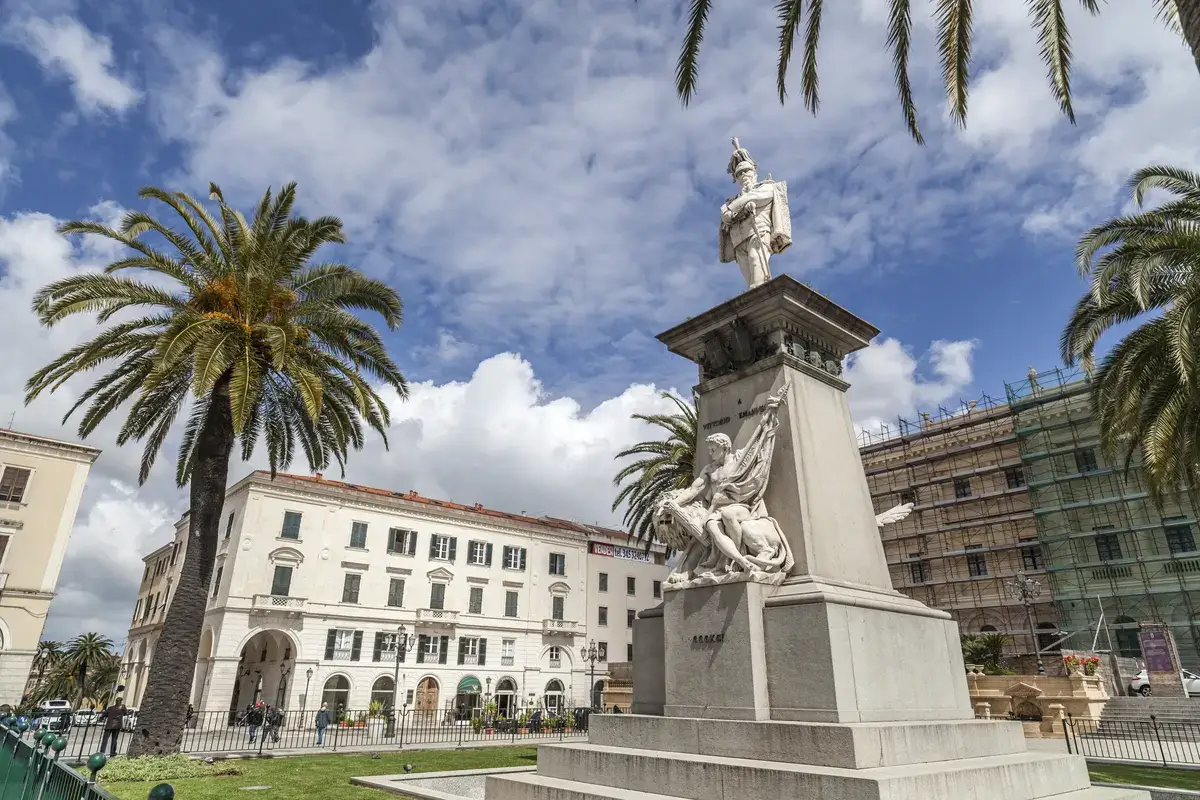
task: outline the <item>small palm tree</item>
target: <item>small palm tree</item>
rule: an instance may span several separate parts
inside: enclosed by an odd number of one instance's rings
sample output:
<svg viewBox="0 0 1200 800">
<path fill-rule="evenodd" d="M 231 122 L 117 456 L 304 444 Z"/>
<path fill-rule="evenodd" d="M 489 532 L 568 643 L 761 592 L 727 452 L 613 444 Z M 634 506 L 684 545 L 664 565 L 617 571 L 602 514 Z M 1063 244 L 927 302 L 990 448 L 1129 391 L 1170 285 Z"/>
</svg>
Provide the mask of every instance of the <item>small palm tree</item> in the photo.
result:
<svg viewBox="0 0 1200 800">
<path fill-rule="evenodd" d="M 779 21 L 778 59 L 776 83 L 781 104 L 786 100 L 788 71 L 803 26 L 803 47 L 801 90 L 805 106 L 815 115 L 820 104 L 817 55 L 822 23 L 824 0 L 775 0 Z M 951 115 L 960 127 L 965 127 L 973 35 L 973 0 L 937 0 L 935 12 L 939 54 Z M 1062 0 L 1026 0 L 1048 72 L 1050 87 L 1064 114 L 1074 123 L 1070 84 L 1071 46 Z M 909 72 L 909 63 L 912 34 L 912 0 L 889 0 L 887 43 L 891 51 L 897 92 L 908 131 L 916 142 L 923 145 Z M 676 68 L 676 90 L 682 102 L 687 105 L 697 89 L 699 53 L 713 0 L 690 0 L 688 25 Z M 1187 39 L 1200 69 L 1200 0 L 1152 0 L 1162 20 Z M 1080 0 L 1081 6 L 1094 15 L 1100 11 L 1100 0 Z"/>
<path fill-rule="evenodd" d="M 99 634 L 90 632 L 76 637 L 69 643 L 63 658 L 63 663 L 66 673 L 74 676 L 77 693 L 76 710 L 80 707 L 87 696 L 89 671 L 93 670 L 112 659 L 113 641 Z"/>
<path fill-rule="evenodd" d="M 1182 485 L 1200 485 L 1200 367 L 1196 358 L 1200 342 L 1200 174 L 1164 166 L 1150 166 L 1135 173 L 1130 182 L 1133 198 L 1142 211 L 1110 220 L 1086 233 L 1077 247 L 1077 267 L 1091 282 L 1075 309 L 1061 337 L 1061 356 L 1068 366 L 1079 362 L 1092 376 L 1091 403 L 1098 425 L 1102 449 L 1112 458 L 1122 458 L 1127 473 L 1139 451 L 1148 491 L 1158 503 Z M 1117 325 L 1139 320 L 1143 322 L 1117 343 L 1096 368 L 1094 351 L 1101 336 Z M 1157 208 L 1143 209 L 1146 192 L 1152 189 L 1166 190 L 1173 197 Z"/>
<path fill-rule="evenodd" d="M 53 640 L 42 640 L 38 644 L 34 659 L 37 672 L 37 684 L 40 685 L 47 671 L 53 667 L 62 656 L 63 647 L 61 643 Z"/>
<path fill-rule="evenodd" d="M 696 410 L 693 405 L 668 392 L 662 392 L 662 396 L 672 401 L 678 409 L 678 413 L 653 415 L 633 414 L 632 418 L 657 426 L 667 432 L 666 439 L 644 441 L 617 454 L 617 460 L 632 457 L 639 459 L 621 468 L 614 479 L 614 486 L 622 487 L 612 505 L 613 512 L 625 503 L 624 524 L 635 538 L 650 541 L 653 536 L 652 525 L 653 506 L 661 494 L 669 490 L 686 488 L 693 482 L 697 428 Z M 628 478 L 635 478 L 632 482 L 621 486 Z"/>
<path fill-rule="evenodd" d="M 350 448 L 362 448 L 364 422 L 383 436 L 390 421 L 387 406 L 368 379 L 390 387 L 403 399 L 408 387 L 375 328 L 358 319 L 356 312 L 377 312 L 391 329 L 401 324 L 401 300 L 392 288 L 340 263 L 312 263 L 325 244 L 344 242 L 341 220 L 330 216 L 311 220 L 292 215 L 297 190 L 292 182 L 275 195 L 268 189 L 250 220 L 226 202 L 218 186 L 209 185 L 217 214 L 185 193 L 146 187 L 139 196 L 165 205 L 178 229 L 141 210 L 127 213 L 117 229 L 93 222 L 68 222 L 59 229 L 65 234 L 89 234 L 115 241 L 131 251 L 100 274 L 76 274 L 41 289 L 33 305 L 44 326 L 52 326 L 72 315 L 95 312 L 103 328 L 93 339 L 70 350 L 28 379 L 27 401 L 105 363 L 112 367 L 81 395 L 67 415 L 86 405 L 78 432 L 85 437 L 118 408 L 132 401 L 116 441 L 145 441 L 139 480 L 145 480 L 161 447 L 181 413 L 187 416 L 176 466 L 177 484 L 189 486 L 189 531 L 183 565 L 147 681 L 132 755 L 175 753 L 180 745 L 216 549 L 231 455 L 236 441 L 245 460 L 262 441 L 272 471 L 288 467 L 299 448 L 313 471 L 344 464 Z M 117 275 L 131 269 L 150 275 L 146 281 Z"/>
<path fill-rule="evenodd" d="M 967 663 L 982 665 L 987 674 L 995 674 L 1002 670 L 1002 661 L 1005 647 L 1013 640 L 1008 635 L 999 633 L 984 633 L 982 634 L 962 634 L 961 639 L 961 646 L 964 659 Z"/>
</svg>

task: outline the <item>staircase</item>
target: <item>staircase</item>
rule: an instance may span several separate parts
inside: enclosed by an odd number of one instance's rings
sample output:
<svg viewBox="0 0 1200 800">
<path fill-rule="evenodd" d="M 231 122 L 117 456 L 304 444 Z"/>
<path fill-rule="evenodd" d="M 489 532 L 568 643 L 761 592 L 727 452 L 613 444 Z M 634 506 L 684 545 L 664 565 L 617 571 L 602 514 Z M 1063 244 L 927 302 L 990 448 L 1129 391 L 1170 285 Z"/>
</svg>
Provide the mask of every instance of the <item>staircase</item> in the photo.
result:
<svg viewBox="0 0 1200 800">
<path fill-rule="evenodd" d="M 1158 735 L 1162 738 L 1192 740 L 1200 739 L 1200 698 L 1113 697 L 1105 704 L 1100 720 L 1094 731 L 1083 734 L 1109 738 L 1153 738 L 1155 732 L 1151 720 L 1158 725 Z"/>
<path fill-rule="evenodd" d="M 925 723 L 841 724 L 719 721 L 625 715 L 599 715 L 591 720 L 591 742 L 551 744 L 540 746 L 536 772 L 487 777 L 486 800 L 794 800 L 800 798 L 836 798 L 840 800 L 923 800 L 935 798 L 971 798 L 975 800 L 1149 800 L 1144 792 L 1090 786 L 1083 757 L 1026 751 L 1020 726 L 1014 723 L 971 721 Z"/>
</svg>

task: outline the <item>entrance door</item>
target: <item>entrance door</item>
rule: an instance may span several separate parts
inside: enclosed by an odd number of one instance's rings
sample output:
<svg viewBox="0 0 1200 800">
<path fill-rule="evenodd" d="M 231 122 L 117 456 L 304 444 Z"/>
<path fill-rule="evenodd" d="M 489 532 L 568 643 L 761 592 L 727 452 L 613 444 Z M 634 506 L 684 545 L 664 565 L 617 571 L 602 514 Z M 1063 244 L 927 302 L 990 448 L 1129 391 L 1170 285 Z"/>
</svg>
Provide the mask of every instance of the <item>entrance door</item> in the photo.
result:
<svg viewBox="0 0 1200 800">
<path fill-rule="evenodd" d="M 434 712 L 438 709 L 439 689 L 437 681 L 433 677 L 428 677 L 421 680 L 416 690 L 414 707 L 416 711 L 430 713 Z"/>
</svg>

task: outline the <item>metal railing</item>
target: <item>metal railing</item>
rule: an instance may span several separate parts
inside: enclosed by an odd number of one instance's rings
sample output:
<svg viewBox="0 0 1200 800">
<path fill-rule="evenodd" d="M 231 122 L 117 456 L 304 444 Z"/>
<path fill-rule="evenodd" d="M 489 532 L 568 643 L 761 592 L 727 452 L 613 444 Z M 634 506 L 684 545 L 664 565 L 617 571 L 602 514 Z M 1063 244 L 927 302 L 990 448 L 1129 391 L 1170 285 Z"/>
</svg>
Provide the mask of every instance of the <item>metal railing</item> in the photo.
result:
<svg viewBox="0 0 1200 800">
<path fill-rule="evenodd" d="M 394 715 L 387 709 L 330 711 L 319 719 L 324 724 L 318 728 L 318 710 L 266 712 L 262 715 L 223 711 L 195 712 L 187 719 L 180 749 L 189 754 L 239 753 L 259 754 L 277 751 L 396 749 L 434 744 L 463 746 L 491 742 L 586 738 L 590 713 L 587 702 L 562 700 L 550 710 L 540 706 L 518 707 L 515 702 L 500 703 L 495 713 L 487 714 L 482 708 L 421 710 L 406 706 Z M 62 757 L 78 763 L 95 751 L 115 756 L 128 752 L 132 725 L 106 738 L 102 723 L 75 725 L 65 716 L 53 715 L 29 722 L 36 732 L 48 730 L 68 740 Z"/>
<path fill-rule="evenodd" d="M 1156 763 L 1166 766 L 1172 764 L 1195 765 L 1200 764 L 1200 723 L 1173 721 L 1160 721 L 1152 714 L 1148 720 L 1120 720 L 1074 717 L 1069 716 L 1062 721 L 1069 753 L 1091 758 Z"/>
<path fill-rule="evenodd" d="M 62 757 L 71 744 L 67 736 L 44 727 L 35 727 L 31 718 L 4 716 L 0 721 L 0 800 L 117 800 L 97 784 L 97 775 L 107 762 L 102 754 L 96 753 L 87 760 L 88 776 L 68 766 Z M 174 791 L 168 784 L 159 784 L 149 794 L 156 800 L 168 800 L 174 796 Z"/>
</svg>

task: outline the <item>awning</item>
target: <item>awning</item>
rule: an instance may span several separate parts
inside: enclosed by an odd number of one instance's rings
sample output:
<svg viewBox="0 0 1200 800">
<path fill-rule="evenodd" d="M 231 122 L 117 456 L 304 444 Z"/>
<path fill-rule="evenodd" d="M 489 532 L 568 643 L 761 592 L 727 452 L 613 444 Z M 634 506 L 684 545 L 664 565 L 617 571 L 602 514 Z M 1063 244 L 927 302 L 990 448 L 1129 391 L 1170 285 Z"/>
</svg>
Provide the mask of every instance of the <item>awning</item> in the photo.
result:
<svg viewBox="0 0 1200 800">
<path fill-rule="evenodd" d="M 482 692 L 482 687 L 480 682 L 475 676 L 468 676 L 460 680 L 457 689 L 457 694 L 477 694 Z"/>
</svg>

